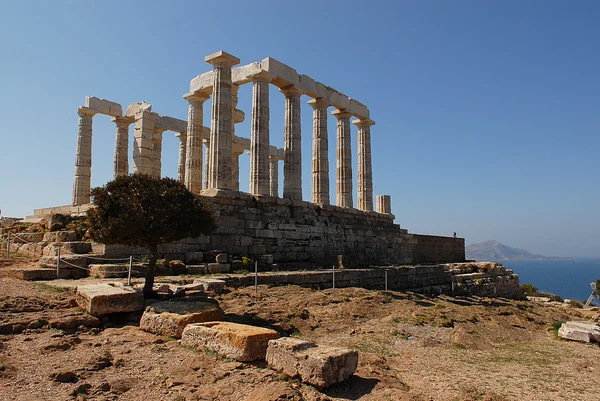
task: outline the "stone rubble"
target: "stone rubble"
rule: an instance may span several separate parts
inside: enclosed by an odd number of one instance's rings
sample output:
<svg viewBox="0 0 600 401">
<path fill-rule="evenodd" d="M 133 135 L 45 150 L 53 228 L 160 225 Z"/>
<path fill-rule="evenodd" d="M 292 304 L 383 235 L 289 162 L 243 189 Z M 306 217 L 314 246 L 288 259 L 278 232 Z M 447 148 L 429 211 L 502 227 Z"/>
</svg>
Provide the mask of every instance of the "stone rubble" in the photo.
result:
<svg viewBox="0 0 600 401">
<path fill-rule="evenodd" d="M 212 303 L 182 300 L 169 300 L 155 303 L 147 307 L 142 316 L 140 323 L 140 328 L 145 331 L 164 336 L 168 336 L 176 338 L 181 338 L 183 331 L 188 324 L 221 320 L 224 314 L 220 307 Z"/>
</svg>

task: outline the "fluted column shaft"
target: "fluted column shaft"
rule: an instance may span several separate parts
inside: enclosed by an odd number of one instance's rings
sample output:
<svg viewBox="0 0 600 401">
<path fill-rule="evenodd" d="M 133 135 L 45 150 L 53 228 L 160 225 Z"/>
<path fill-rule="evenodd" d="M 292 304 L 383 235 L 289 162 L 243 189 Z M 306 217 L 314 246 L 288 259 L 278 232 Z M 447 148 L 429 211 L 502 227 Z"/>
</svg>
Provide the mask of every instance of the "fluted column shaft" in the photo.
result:
<svg viewBox="0 0 600 401">
<path fill-rule="evenodd" d="M 153 140 L 154 134 L 154 127 L 159 117 L 158 114 L 148 111 L 143 111 L 136 115 L 136 119 L 134 135 L 133 163 L 132 172 L 151 175 L 153 171 L 153 162 L 154 144 Z"/>
<path fill-rule="evenodd" d="M 351 144 L 350 121 L 351 114 L 340 110 L 335 110 L 332 114 L 338 119 L 337 124 L 337 138 L 336 161 L 336 202 L 337 206 L 349 208 L 353 208 L 352 183 L 352 161 Z"/>
<path fill-rule="evenodd" d="M 275 197 L 279 196 L 278 191 L 278 165 L 279 159 L 271 156 L 270 159 L 270 196 L 275 196 Z"/>
<path fill-rule="evenodd" d="M 205 168 L 205 172 L 203 180 L 203 189 L 208 189 L 209 187 L 208 182 L 209 184 L 210 166 L 210 140 L 208 139 L 204 139 L 206 140 L 203 140 L 205 147 L 205 159 L 204 164 Z"/>
<path fill-rule="evenodd" d="M 313 153 L 312 158 L 312 203 L 328 205 L 330 202 L 328 146 L 327 113 L 328 104 L 321 99 L 314 99 L 308 102 L 313 108 L 313 145 L 312 149 Z"/>
<path fill-rule="evenodd" d="M 153 139 L 152 167 L 151 175 L 157 178 L 161 178 L 162 162 L 162 135 L 164 131 L 163 129 L 155 129 Z"/>
<path fill-rule="evenodd" d="M 202 94 L 189 97 L 187 99 L 189 103 L 188 110 L 188 116 L 187 135 L 185 149 L 185 168 L 184 183 L 187 189 L 193 193 L 198 194 L 202 191 L 202 140 L 203 118 L 203 104 L 208 98 L 209 94 Z"/>
<path fill-rule="evenodd" d="M 116 117 L 111 120 L 117 124 L 116 133 L 114 155 L 114 178 L 123 175 L 128 175 L 129 171 L 128 156 L 129 126 L 132 122 L 131 118 L 121 117 Z"/>
<path fill-rule="evenodd" d="M 253 78 L 252 116 L 251 129 L 251 163 L 250 167 L 251 175 L 250 193 L 257 195 L 270 195 L 270 178 L 269 155 L 270 142 L 269 123 L 270 116 L 269 107 L 269 78 L 265 76 L 261 75 Z"/>
<path fill-rule="evenodd" d="M 293 87 L 282 88 L 281 91 L 285 96 L 284 145 L 284 180 L 283 197 L 292 200 L 302 200 L 302 174 L 301 151 L 301 133 L 300 110 L 300 99 L 301 93 L 297 88 Z"/>
<path fill-rule="evenodd" d="M 390 195 L 378 195 L 376 198 L 376 210 L 378 213 L 387 214 L 391 214 L 391 199 Z"/>
<path fill-rule="evenodd" d="M 79 117 L 78 134 L 77 141 L 73 191 L 72 198 L 72 205 L 77 206 L 90 203 L 91 179 L 92 149 L 92 119 L 95 113 L 94 111 L 86 107 L 81 107 L 77 110 Z"/>
<path fill-rule="evenodd" d="M 236 191 L 239 191 L 239 158 L 243 153 L 243 148 L 241 152 L 237 151 L 234 150 L 232 154 L 232 189 Z"/>
<path fill-rule="evenodd" d="M 180 139 L 179 143 L 178 166 L 178 181 L 181 183 L 185 183 L 185 167 L 186 163 L 187 133 L 181 132 L 175 135 Z"/>
<path fill-rule="evenodd" d="M 365 211 L 373 211 L 373 192 L 372 169 L 371 140 L 370 127 L 375 124 L 372 120 L 364 119 L 359 120 L 354 120 L 353 122 L 358 128 L 358 200 L 357 198 L 358 209 Z"/>
</svg>

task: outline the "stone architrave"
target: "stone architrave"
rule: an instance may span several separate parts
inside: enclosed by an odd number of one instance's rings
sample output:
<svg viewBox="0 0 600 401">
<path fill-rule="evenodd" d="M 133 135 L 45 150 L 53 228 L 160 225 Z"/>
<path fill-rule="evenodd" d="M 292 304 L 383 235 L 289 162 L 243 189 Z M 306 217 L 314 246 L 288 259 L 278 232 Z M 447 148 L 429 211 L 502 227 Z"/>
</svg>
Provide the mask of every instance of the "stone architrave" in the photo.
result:
<svg viewBox="0 0 600 401">
<path fill-rule="evenodd" d="M 232 146 L 233 138 L 232 131 L 233 123 L 232 119 L 233 109 L 231 68 L 235 65 L 239 63 L 239 59 L 223 51 L 220 51 L 206 57 L 204 60 L 213 66 L 213 85 L 212 108 L 211 134 L 210 143 L 210 166 L 209 187 L 212 188 L 230 190 L 232 186 Z"/>
<path fill-rule="evenodd" d="M 152 176 L 157 178 L 161 178 L 162 163 L 161 158 L 162 160 L 162 135 L 164 131 L 163 129 L 156 128 L 154 129 L 153 142 L 152 165 Z"/>
<path fill-rule="evenodd" d="M 209 98 L 209 94 L 196 94 L 184 97 L 188 102 L 188 119 L 186 145 L 185 164 L 185 169 L 184 183 L 187 189 L 196 194 L 200 193 L 202 189 L 202 141 L 203 119 L 203 103 Z"/>
<path fill-rule="evenodd" d="M 373 211 L 373 192 L 372 169 L 371 146 L 371 140 L 370 127 L 376 123 L 374 121 L 366 119 L 353 120 L 353 122 L 358 128 L 358 197 L 357 202 L 359 210 L 368 211 Z"/>
<path fill-rule="evenodd" d="M 117 125 L 116 134 L 114 156 L 114 178 L 124 175 L 128 175 L 129 171 L 128 157 L 129 125 L 134 121 L 130 118 L 126 117 L 116 117 L 111 120 Z"/>
<path fill-rule="evenodd" d="M 250 192 L 255 195 L 270 195 L 270 179 L 269 156 L 270 145 L 269 122 L 270 118 L 269 105 L 269 86 L 270 78 L 266 73 L 261 73 L 251 77 L 253 84 L 252 111 L 251 134 L 251 162 L 250 169 L 251 173 L 250 182 Z"/>
<path fill-rule="evenodd" d="M 376 198 L 376 211 L 377 213 L 386 214 L 391 214 L 391 199 L 390 195 L 378 195 Z"/>
<path fill-rule="evenodd" d="M 154 144 L 153 140 L 154 134 L 154 127 L 159 118 L 159 114 L 146 110 L 144 110 L 135 115 L 136 121 L 134 135 L 133 164 L 132 173 L 138 173 L 152 175 L 153 167 L 153 162 Z"/>
<path fill-rule="evenodd" d="M 351 147 L 350 120 L 351 114 L 343 110 L 336 110 L 331 113 L 337 118 L 337 125 L 336 176 L 336 204 L 341 207 L 348 208 L 353 208 L 352 183 L 352 158 Z"/>
<path fill-rule="evenodd" d="M 327 125 L 327 111 L 328 103 L 322 99 L 313 99 L 307 103 L 313 108 L 313 145 L 312 149 L 313 153 L 312 158 L 312 203 L 327 205 L 330 203 L 329 184 L 328 136 Z"/>
<path fill-rule="evenodd" d="M 294 200 L 302 200 L 302 174 L 301 151 L 301 133 L 300 110 L 300 97 L 302 93 L 299 89 L 293 86 L 288 86 L 279 90 L 285 95 L 284 147 L 284 179 L 283 198 Z"/>
<path fill-rule="evenodd" d="M 270 196 L 275 196 L 275 197 L 279 196 L 278 191 L 278 163 L 280 159 L 276 157 L 272 156 L 270 156 L 270 192 Z"/>
<path fill-rule="evenodd" d="M 97 112 L 86 107 L 79 107 L 77 111 L 79 120 L 74 178 L 74 184 L 72 198 L 72 205 L 77 206 L 90 203 L 92 152 L 92 118 Z"/>
<path fill-rule="evenodd" d="M 185 171 L 186 159 L 187 137 L 187 132 L 181 132 L 176 134 L 176 137 L 180 140 L 179 144 L 178 165 L 178 180 L 181 184 L 185 182 Z"/>
</svg>

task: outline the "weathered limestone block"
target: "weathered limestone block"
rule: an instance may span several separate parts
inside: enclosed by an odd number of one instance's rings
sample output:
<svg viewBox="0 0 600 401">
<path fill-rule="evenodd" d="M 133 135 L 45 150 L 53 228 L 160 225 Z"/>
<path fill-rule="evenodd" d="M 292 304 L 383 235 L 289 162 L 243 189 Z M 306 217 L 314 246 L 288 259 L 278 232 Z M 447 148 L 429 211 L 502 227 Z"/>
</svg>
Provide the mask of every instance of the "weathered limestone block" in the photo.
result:
<svg viewBox="0 0 600 401">
<path fill-rule="evenodd" d="M 127 107 L 125 114 L 128 117 L 134 117 L 139 113 L 143 112 L 144 111 L 152 111 L 152 106 L 150 103 L 144 102 L 135 102 Z"/>
<path fill-rule="evenodd" d="M 61 246 L 61 257 L 70 254 L 86 254 L 92 252 L 92 246 L 90 242 L 78 241 L 73 241 L 69 242 L 56 242 L 50 243 L 44 248 L 43 255 L 46 256 L 57 256 L 58 251 L 56 247 Z"/>
<path fill-rule="evenodd" d="M 155 334 L 177 338 L 181 338 L 184 328 L 191 323 L 196 323 L 218 321 L 222 320 L 224 314 L 219 306 L 211 303 L 188 301 L 171 300 L 155 303 L 147 307 L 140 321 L 140 328 L 145 331 Z"/>
<path fill-rule="evenodd" d="M 226 263 L 208 263 L 207 268 L 208 274 L 223 273 L 228 273 L 230 270 L 230 264 Z"/>
<path fill-rule="evenodd" d="M 77 268 L 72 265 L 84 268 L 88 265 L 88 258 L 84 255 L 61 255 L 61 262 L 60 269 L 66 269 Z M 41 267 L 56 268 L 57 264 L 57 256 L 42 256 L 39 261 Z"/>
<path fill-rule="evenodd" d="M 591 342 L 600 343 L 600 325 L 588 322 L 580 322 L 570 321 L 562 324 L 558 331 L 559 337 L 570 340 L 584 342 Z"/>
<path fill-rule="evenodd" d="M 277 60 L 270 57 L 268 57 L 261 61 L 261 66 L 262 70 L 267 72 L 273 77 L 272 81 L 274 85 L 281 87 L 292 85 L 296 86 L 299 85 L 300 77 L 296 70 Z"/>
<path fill-rule="evenodd" d="M 196 251 L 198 252 L 186 252 L 185 255 L 185 259 L 186 263 L 195 263 L 202 262 L 204 257 L 203 252 L 202 252 Z"/>
<path fill-rule="evenodd" d="M 118 287 L 108 284 L 91 284 L 77 287 L 76 296 L 76 301 L 78 306 L 94 316 L 99 316 L 111 313 L 124 312 L 134 312 L 144 309 L 144 299 L 141 291 L 135 289 L 123 287 Z"/>
<path fill-rule="evenodd" d="M 208 270 L 208 268 L 206 264 L 201 264 L 199 265 L 188 265 L 186 266 L 187 270 L 187 273 L 191 275 L 202 275 L 207 274 Z"/>
<path fill-rule="evenodd" d="M 123 278 L 128 277 L 129 264 L 121 263 L 123 264 L 90 264 L 88 267 L 90 276 L 97 278 Z M 144 277 L 146 273 L 146 267 L 142 264 L 137 263 L 132 265 L 132 269 L 131 274 L 132 277 Z"/>
<path fill-rule="evenodd" d="M 223 280 L 217 279 L 198 279 L 194 280 L 193 284 L 202 284 L 204 292 L 213 292 L 220 293 L 225 288 L 226 284 L 227 283 Z"/>
<path fill-rule="evenodd" d="M 122 108 L 120 104 L 103 99 L 87 96 L 86 99 L 85 106 L 98 112 L 99 113 L 115 117 L 118 117 L 122 115 Z"/>
<path fill-rule="evenodd" d="M 347 379 L 355 372 L 358 362 L 358 353 L 349 349 L 319 346 L 311 342 L 296 338 L 288 337 L 269 341 L 266 356 L 267 363 L 273 369 L 281 372 L 293 378 L 299 378 L 304 382 L 320 388 L 324 388 Z"/>
<path fill-rule="evenodd" d="M 275 330 L 252 326 L 228 322 L 209 322 L 207 323 L 201 323 L 189 324 L 184 330 L 182 336 L 182 344 L 188 346 L 207 349 L 216 352 L 220 355 L 238 360 L 238 361 L 247 362 L 265 358 L 268 342 L 271 340 L 279 338 L 279 334 Z"/>
<path fill-rule="evenodd" d="M 40 242 L 44 240 L 45 234 L 41 233 L 16 233 L 12 235 L 12 241 L 17 244 L 21 243 L 34 242 Z M 46 234 L 52 234 L 55 232 L 50 232 Z"/>
</svg>

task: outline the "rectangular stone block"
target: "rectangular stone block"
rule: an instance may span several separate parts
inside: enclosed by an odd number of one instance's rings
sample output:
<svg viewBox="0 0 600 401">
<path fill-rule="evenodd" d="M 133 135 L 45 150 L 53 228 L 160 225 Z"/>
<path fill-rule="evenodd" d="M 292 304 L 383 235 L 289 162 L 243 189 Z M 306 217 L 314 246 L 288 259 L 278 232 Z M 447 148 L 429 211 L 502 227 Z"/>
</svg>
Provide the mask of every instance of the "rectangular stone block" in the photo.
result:
<svg viewBox="0 0 600 401">
<path fill-rule="evenodd" d="M 213 292 L 220 293 L 225 288 L 226 284 L 227 283 L 223 280 L 217 279 L 211 279 L 205 278 L 207 279 L 198 279 L 194 280 L 193 284 L 202 284 L 203 288 L 204 291 L 209 292 Z"/>
<path fill-rule="evenodd" d="M 160 116 L 160 117 L 154 127 L 176 132 L 183 132 L 183 133 L 187 132 L 187 121 L 182 120 L 167 116 Z"/>
<path fill-rule="evenodd" d="M 182 344 L 188 346 L 193 346 L 199 349 L 205 349 L 216 352 L 220 355 L 240 361 L 247 362 L 265 358 L 268 342 L 271 340 L 279 338 L 279 334 L 275 330 L 229 322 L 208 322 L 206 323 L 197 323 L 186 326 L 182 335 Z"/>
<path fill-rule="evenodd" d="M 211 89 L 213 85 L 213 71 L 209 71 L 199 75 L 194 78 L 190 81 L 190 92 L 193 93 L 200 91 Z"/>
<path fill-rule="evenodd" d="M 327 98 L 327 87 L 323 84 L 317 81 L 306 75 L 302 74 L 299 77 L 299 83 L 298 87 L 303 93 L 311 97 L 316 98 Z"/>
<path fill-rule="evenodd" d="M 273 78 L 272 83 L 277 86 L 282 87 L 291 85 L 298 86 L 299 82 L 299 74 L 292 68 L 281 62 L 270 57 L 268 57 L 261 61 L 261 65 L 262 69 L 270 74 Z"/>
<path fill-rule="evenodd" d="M 78 286 L 76 292 L 76 301 L 78 306 L 94 316 L 99 316 L 111 313 L 126 312 L 134 312 L 144 309 L 144 299 L 142 294 L 139 290 L 123 287 L 118 287 L 108 284 L 91 284 L 93 285 Z"/>
<path fill-rule="evenodd" d="M 87 96 L 86 99 L 85 106 L 91 109 L 95 110 L 99 113 L 115 117 L 118 117 L 122 115 L 122 108 L 120 104 L 103 99 Z"/>
<path fill-rule="evenodd" d="M 223 312 L 219 306 L 213 303 L 192 301 L 174 300 L 169 300 L 155 303 L 147 307 L 142 316 L 140 323 L 140 328 L 145 331 L 164 336 L 170 336 L 176 338 L 181 338 L 184 328 L 191 323 L 196 323 L 214 321 L 220 321 L 223 317 Z"/>
<path fill-rule="evenodd" d="M 246 83 L 250 82 L 250 77 L 259 73 L 262 71 L 261 67 L 261 63 L 257 62 L 254 62 L 247 65 L 238 67 L 232 69 L 232 82 L 237 85 L 242 85 Z"/>
<path fill-rule="evenodd" d="M 349 112 L 353 114 L 354 116 L 361 117 L 368 119 L 370 118 L 370 112 L 368 108 L 363 104 L 354 99 L 350 98 L 350 107 Z"/>
<path fill-rule="evenodd" d="M 269 341 L 266 356 L 267 364 L 273 369 L 281 372 L 293 378 L 299 378 L 304 382 L 319 388 L 324 388 L 345 380 L 355 372 L 358 362 L 358 352 L 342 348 L 318 346 L 311 342 L 296 338 L 287 337 Z"/>
</svg>

